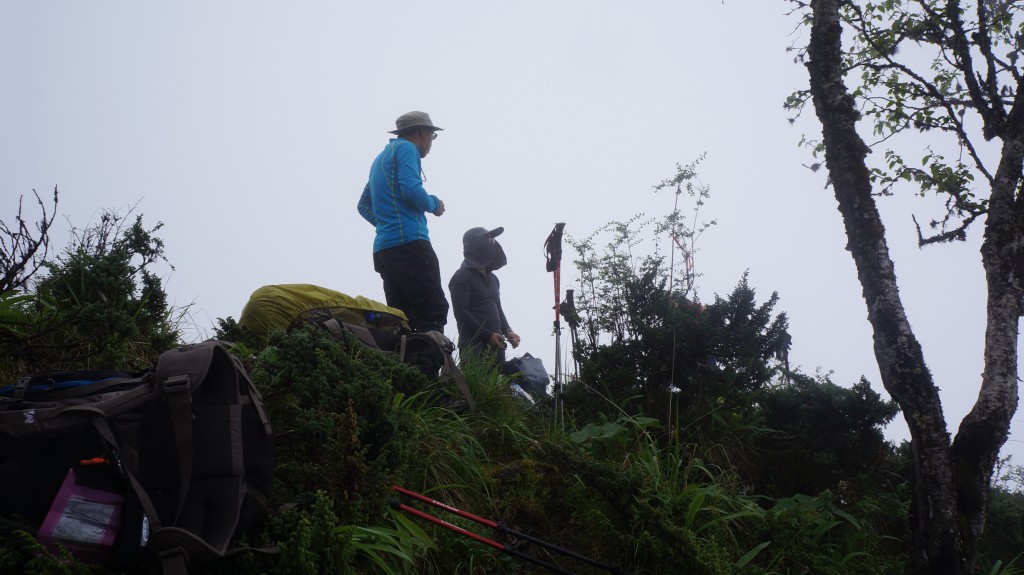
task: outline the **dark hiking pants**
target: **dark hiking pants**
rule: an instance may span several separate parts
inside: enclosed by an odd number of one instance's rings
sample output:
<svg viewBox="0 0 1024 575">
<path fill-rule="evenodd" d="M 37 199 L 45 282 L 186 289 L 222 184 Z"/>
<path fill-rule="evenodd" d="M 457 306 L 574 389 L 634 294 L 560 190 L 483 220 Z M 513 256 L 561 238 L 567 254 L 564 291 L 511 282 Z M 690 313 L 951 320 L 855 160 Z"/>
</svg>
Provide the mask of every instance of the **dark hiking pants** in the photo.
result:
<svg viewBox="0 0 1024 575">
<path fill-rule="evenodd" d="M 374 268 L 382 278 L 387 305 L 401 310 L 408 316 L 410 328 L 416 331 L 438 330 L 442 332 L 447 322 L 449 305 L 442 287 L 438 259 L 429 241 L 419 240 L 382 250 L 373 254 Z"/>
</svg>

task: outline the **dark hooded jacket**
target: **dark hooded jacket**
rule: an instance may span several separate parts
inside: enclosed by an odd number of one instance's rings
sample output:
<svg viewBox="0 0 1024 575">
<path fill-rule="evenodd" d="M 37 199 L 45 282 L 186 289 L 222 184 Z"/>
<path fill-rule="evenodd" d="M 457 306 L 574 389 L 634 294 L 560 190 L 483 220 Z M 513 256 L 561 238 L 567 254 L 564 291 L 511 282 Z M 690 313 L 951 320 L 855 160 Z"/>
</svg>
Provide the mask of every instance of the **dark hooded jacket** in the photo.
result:
<svg viewBox="0 0 1024 575">
<path fill-rule="evenodd" d="M 507 262 L 503 249 L 484 228 L 474 228 L 464 236 L 464 261 L 449 281 L 449 289 L 458 331 L 458 347 L 463 354 L 470 350 L 480 354 L 489 349 L 489 341 L 492 333 L 505 334 L 510 328 L 501 306 L 500 293 L 500 283 L 493 271 L 504 266 Z"/>
</svg>

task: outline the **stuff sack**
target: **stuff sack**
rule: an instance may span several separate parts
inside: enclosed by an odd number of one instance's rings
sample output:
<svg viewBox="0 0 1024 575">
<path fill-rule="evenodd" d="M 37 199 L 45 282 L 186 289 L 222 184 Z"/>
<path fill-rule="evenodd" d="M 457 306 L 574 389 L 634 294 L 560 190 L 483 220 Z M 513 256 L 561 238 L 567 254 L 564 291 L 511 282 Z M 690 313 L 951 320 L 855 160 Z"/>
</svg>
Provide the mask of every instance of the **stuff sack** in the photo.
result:
<svg viewBox="0 0 1024 575">
<path fill-rule="evenodd" d="M 240 316 L 239 325 L 251 333 L 264 338 L 273 330 L 289 331 L 305 324 L 312 324 L 328 331 L 333 339 L 340 340 L 347 334 L 353 334 L 362 344 L 386 354 L 396 354 L 400 360 L 415 367 L 430 380 L 453 384 L 463 396 L 469 409 L 475 409 L 475 404 L 465 378 L 453 359 L 454 343 L 440 331 L 411 332 L 405 312 L 362 296 L 349 296 L 340 292 L 310 284 L 266 285 L 254 291 Z"/>
<path fill-rule="evenodd" d="M 262 399 L 238 359 L 215 341 L 168 350 L 159 357 L 155 369 L 137 377 L 111 377 L 105 373 L 76 372 L 73 385 L 58 372 L 19 381 L 12 390 L 0 389 L 0 517 L 41 526 L 36 535 L 47 546 L 63 545 L 82 560 L 128 566 L 155 561 L 163 574 L 187 573 L 187 565 L 199 565 L 226 554 L 234 538 L 259 524 L 265 514 L 273 464 L 273 437 Z"/>
<path fill-rule="evenodd" d="M 547 388 L 550 382 L 549 375 L 541 360 L 526 352 L 523 356 L 514 358 L 505 362 L 499 371 L 504 375 L 511 376 L 510 385 L 518 385 L 528 393 L 532 399 L 537 400 L 548 395 Z"/>
<path fill-rule="evenodd" d="M 343 329 L 351 332 L 367 345 L 388 351 L 396 350 L 402 335 L 410 332 L 407 318 L 403 311 L 361 296 L 350 296 L 337 291 L 310 284 L 285 284 L 263 286 L 254 291 L 242 311 L 238 322 L 241 327 L 264 339 L 271 331 L 278 330 L 288 331 L 307 323 L 313 323 L 331 331 L 336 338 L 340 338 Z"/>
</svg>

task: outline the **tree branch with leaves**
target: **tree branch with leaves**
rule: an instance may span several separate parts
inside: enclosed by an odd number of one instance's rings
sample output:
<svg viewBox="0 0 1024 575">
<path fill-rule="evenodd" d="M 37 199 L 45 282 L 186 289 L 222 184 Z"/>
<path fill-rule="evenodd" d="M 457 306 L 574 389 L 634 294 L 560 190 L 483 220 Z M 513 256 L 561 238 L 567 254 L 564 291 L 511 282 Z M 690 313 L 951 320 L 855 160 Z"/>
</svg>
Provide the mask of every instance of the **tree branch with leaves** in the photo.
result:
<svg viewBox="0 0 1024 575">
<path fill-rule="evenodd" d="M 1024 10 L 1019 3 L 983 0 L 972 4 L 953 0 L 811 1 L 792 0 L 811 31 L 809 44 L 795 49 L 809 72 L 810 89 L 797 92 L 785 103 L 797 116 L 809 97 L 822 128 L 822 142 L 811 141 L 814 155 L 822 154 L 844 224 L 873 330 L 875 355 L 886 390 L 901 407 L 911 433 L 916 471 L 912 512 L 909 573 L 972 573 L 995 465 L 1017 407 L 1018 331 L 1024 293 L 1024 199 L 1020 193 L 1024 163 L 1024 75 L 1017 66 L 1024 43 Z M 920 246 L 966 238 L 971 225 L 984 221 L 983 270 L 988 284 L 984 363 L 977 401 L 951 442 L 936 385 L 904 310 L 876 199 L 908 188 L 921 197 L 940 197 L 944 215 L 930 223 L 934 232 L 926 237 L 916 223 Z M 920 134 L 950 134 L 948 141 L 929 137 L 922 150 Z M 948 160 L 935 149 L 959 149 L 956 159 Z M 904 157 L 922 152 L 920 166 L 908 165 Z M 859 132 L 869 130 L 878 141 L 866 145 Z M 872 154 L 885 144 L 881 163 Z"/>
</svg>

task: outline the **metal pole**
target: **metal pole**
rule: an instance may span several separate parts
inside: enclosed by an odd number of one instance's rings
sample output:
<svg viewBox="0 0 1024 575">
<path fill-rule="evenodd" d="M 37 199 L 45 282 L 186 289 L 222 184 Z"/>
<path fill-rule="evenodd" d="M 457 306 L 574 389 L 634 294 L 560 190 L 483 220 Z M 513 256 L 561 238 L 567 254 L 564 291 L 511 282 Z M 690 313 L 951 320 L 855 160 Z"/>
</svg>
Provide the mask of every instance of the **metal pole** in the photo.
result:
<svg viewBox="0 0 1024 575">
<path fill-rule="evenodd" d="M 562 395 L 562 374 L 561 365 L 562 361 L 561 354 L 560 341 L 561 335 L 560 322 L 556 319 L 554 323 L 555 347 L 555 366 L 553 394 L 554 400 L 554 426 L 564 428 L 564 401 Z"/>
<path fill-rule="evenodd" d="M 391 507 L 433 523 L 468 537 L 479 542 L 518 558 L 538 565 L 561 575 L 576 575 L 572 572 L 564 570 L 553 564 L 518 550 L 506 544 L 501 543 L 472 532 L 406 505 L 392 498 L 388 501 Z"/>
<path fill-rule="evenodd" d="M 562 246 L 561 248 L 562 234 L 565 223 L 556 223 L 544 244 L 546 259 L 546 271 L 553 272 L 554 282 L 554 311 L 555 359 L 555 367 L 553 393 L 554 401 L 554 424 L 557 428 L 560 424 L 564 429 L 564 402 L 562 396 L 562 376 L 561 361 L 562 363 L 560 340 L 561 333 L 560 320 L 560 269 Z"/>
<path fill-rule="evenodd" d="M 626 574 L 618 566 L 605 564 L 589 557 L 575 552 L 530 535 L 507 527 L 503 522 L 496 522 L 459 509 L 445 503 L 433 499 L 425 495 L 414 492 L 394 484 L 393 489 L 398 492 L 423 502 L 516 538 L 525 540 L 539 545 L 553 551 L 590 564 L 615 574 Z M 449 527 L 448 523 L 408 507 L 414 515 L 415 515 L 449 528 L 489 545 L 501 549 L 500 545 L 456 526 Z M 406 512 L 407 506 L 402 505 L 400 509 Z M 392 507 L 396 506 L 396 502 L 392 502 Z"/>
</svg>

